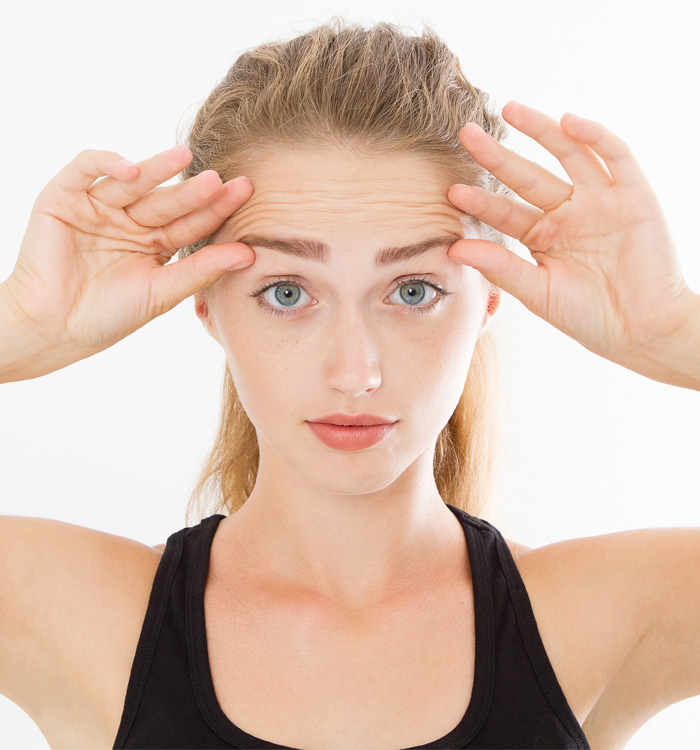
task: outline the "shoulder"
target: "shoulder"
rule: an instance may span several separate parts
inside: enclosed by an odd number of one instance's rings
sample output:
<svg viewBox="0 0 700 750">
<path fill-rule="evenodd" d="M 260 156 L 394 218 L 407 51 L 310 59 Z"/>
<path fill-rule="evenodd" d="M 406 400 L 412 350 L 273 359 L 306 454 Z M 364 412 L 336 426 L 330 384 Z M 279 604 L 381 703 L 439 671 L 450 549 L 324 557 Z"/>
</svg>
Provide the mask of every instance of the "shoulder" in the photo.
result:
<svg viewBox="0 0 700 750">
<path fill-rule="evenodd" d="M 122 702 L 156 570 L 162 556 L 159 551 L 131 539 L 56 520 L 2 515 L 0 526 L 0 692 L 25 710 L 37 724 L 51 744 L 61 744 L 67 727 L 81 725 L 97 737 L 105 706 Z"/>
<path fill-rule="evenodd" d="M 700 693 L 700 652 L 696 645 L 700 637 L 700 528 L 662 528 L 634 530 L 568 540 L 514 554 L 530 599 L 542 640 L 561 686 L 587 735 L 601 745 L 624 745 L 645 722 L 668 705 Z"/>
</svg>

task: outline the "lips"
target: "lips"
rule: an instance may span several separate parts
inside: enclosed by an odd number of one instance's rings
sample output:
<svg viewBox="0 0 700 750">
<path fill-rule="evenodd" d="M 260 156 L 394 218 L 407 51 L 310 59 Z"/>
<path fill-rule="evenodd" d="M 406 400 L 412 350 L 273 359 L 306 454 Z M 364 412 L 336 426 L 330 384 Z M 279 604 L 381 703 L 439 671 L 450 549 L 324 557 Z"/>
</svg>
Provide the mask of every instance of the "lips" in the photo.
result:
<svg viewBox="0 0 700 750">
<path fill-rule="evenodd" d="M 395 423 L 387 423 L 364 426 L 341 426 L 329 423 L 315 422 L 308 422 L 310 429 L 322 443 L 331 448 L 343 451 L 354 451 L 372 447 L 385 438 L 395 427 Z"/>
</svg>

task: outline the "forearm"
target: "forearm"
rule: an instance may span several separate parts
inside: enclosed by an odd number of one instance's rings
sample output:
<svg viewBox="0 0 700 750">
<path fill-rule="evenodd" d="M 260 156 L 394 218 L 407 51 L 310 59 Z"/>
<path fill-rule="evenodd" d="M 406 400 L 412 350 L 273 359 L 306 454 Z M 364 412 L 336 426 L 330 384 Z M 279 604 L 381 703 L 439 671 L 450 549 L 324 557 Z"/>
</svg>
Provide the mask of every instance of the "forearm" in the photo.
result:
<svg viewBox="0 0 700 750">
<path fill-rule="evenodd" d="M 678 329 L 677 333 L 652 347 L 643 347 L 639 353 L 639 359 L 632 368 L 640 374 L 663 383 L 700 391 L 700 294 L 690 292 L 688 296 L 688 312 L 684 325 Z"/>
<path fill-rule="evenodd" d="M 21 381 L 36 378 L 59 369 L 69 363 L 65 361 L 57 347 L 53 346 L 26 324 L 13 308 L 14 303 L 4 282 L 0 286 L 0 383 Z"/>
</svg>

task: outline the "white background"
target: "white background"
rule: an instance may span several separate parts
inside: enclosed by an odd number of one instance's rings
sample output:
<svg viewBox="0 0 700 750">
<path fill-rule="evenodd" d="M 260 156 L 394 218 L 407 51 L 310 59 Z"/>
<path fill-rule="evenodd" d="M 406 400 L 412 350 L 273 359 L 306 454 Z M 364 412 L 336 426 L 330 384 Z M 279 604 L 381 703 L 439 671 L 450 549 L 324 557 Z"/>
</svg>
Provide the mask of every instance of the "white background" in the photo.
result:
<svg viewBox="0 0 700 750">
<path fill-rule="evenodd" d="M 34 199 L 47 181 L 84 148 L 109 149 L 137 162 L 176 144 L 177 126 L 187 123 L 239 54 L 253 45 L 301 33 L 337 14 L 359 22 L 391 21 L 419 33 L 425 20 L 459 56 L 465 75 L 500 107 L 513 98 L 558 118 L 567 110 L 601 122 L 628 142 L 663 204 L 689 285 L 700 292 L 700 256 L 696 238 L 700 70 L 694 11 L 688 2 L 557 1 L 389 1 L 250 3 L 223 2 L 135 2 L 4 2 L 0 11 L 0 131 L 2 147 L 0 281 L 11 274 Z M 0 387 L 1 513 L 52 518 L 156 544 L 185 525 L 184 507 L 217 426 L 224 358 L 194 315 L 191 298 L 105 352 L 44 377 Z M 595 356 L 505 295 L 499 313 L 506 343 L 508 420 L 502 481 L 490 519 L 509 537 L 533 547 L 569 538 L 647 527 L 700 526 L 698 451 L 700 444 L 700 393 L 651 381 Z M 687 746 L 697 737 L 700 697 L 677 703 L 652 719 L 627 745 L 632 749 Z M 39 730 L 19 708 L 0 697 L 0 746 L 48 748 Z M 506 144 L 567 178 L 557 161 L 541 147 L 513 129 Z"/>
</svg>

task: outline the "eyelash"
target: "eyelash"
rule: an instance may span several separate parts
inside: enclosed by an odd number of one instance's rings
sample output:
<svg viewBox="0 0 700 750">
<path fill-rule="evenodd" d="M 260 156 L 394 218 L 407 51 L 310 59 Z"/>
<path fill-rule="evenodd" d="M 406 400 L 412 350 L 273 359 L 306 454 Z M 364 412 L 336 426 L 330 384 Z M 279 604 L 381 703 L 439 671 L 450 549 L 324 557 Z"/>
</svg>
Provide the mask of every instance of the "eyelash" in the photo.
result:
<svg viewBox="0 0 700 750">
<path fill-rule="evenodd" d="M 288 285 L 298 286 L 308 294 L 308 292 L 301 283 L 288 279 L 282 278 L 278 278 L 249 296 L 254 297 L 260 297 L 257 302 L 257 306 L 264 309 L 271 314 L 283 317 L 295 317 L 302 308 L 294 308 L 289 311 L 284 311 L 268 304 L 261 296 L 266 291 L 277 286 Z M 439 285 L 421 276 L 416 276 L 398 281 L 389 294 L 393 294 L 400 287 L 414 282 L 418 282 L 426 285 L 434 289 L 438 294 L 434 300 L 428 305 L 414 306 L 406 306 L 411 312 L 420 313 L 425 313 L 429 312 L 437 306 L 444 298 L 452 293 L 445 290 Z"/>
</svg>

